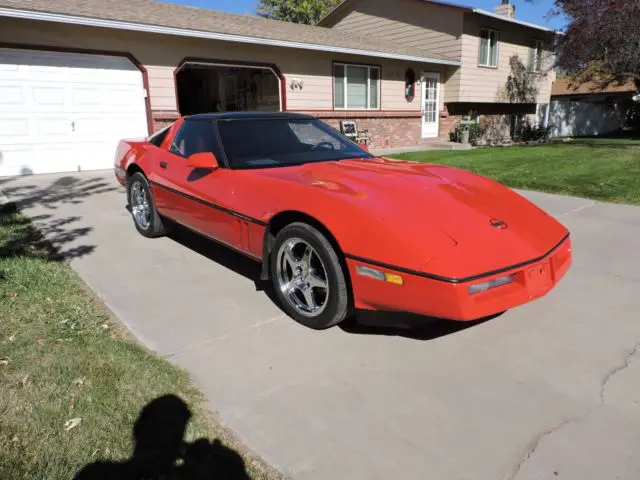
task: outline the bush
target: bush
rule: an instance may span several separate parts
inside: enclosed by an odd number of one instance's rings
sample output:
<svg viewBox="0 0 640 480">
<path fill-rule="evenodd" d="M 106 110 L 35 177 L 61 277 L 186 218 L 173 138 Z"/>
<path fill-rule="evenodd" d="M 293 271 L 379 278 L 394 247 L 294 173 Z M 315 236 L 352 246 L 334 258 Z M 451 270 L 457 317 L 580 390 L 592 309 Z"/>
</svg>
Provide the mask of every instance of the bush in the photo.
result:
<svg viewBox="0 0 640 480">
<path fill-rule="evenodd" d="M 465 124 L 458 122 L 454 130 L 450 134 L 450 141 L 460 143 L 462 140 L 462 134 L 463 130 L 468 129 L 469 131 L 469 142 L 473 145 L 477 145 L 482 137 L 484 133 L 484 129 L 481 125 L 477 123 Z"/>
<path fill-rule="evenodd" d="M 519 132 L 517 132 L 516 136 L 516 140 L 524 142 L 548 142 L 550 134 L 553 129 L 553 125 L 549 124 L 546 128 L 543 124 L 533 125 L 528 122 L 524 122 L 521 127 Z"/>
</svg>

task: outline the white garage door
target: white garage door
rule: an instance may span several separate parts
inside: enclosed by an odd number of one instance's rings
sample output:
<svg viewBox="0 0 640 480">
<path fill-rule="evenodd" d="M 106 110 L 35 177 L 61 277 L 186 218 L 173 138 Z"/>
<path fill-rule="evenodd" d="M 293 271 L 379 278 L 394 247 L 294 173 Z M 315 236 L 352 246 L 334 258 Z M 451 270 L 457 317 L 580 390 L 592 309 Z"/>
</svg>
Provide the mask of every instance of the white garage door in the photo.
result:
<svg viewBox="0 0 640 480">
<path fill-rule="evenodd" d="M 0 176 L 103 169 L 112 168 L 116 144 L 121 138 L 142 137 L 148 134 L 142 74 L 127 58 L 108 56 L 0 49 Z"/>
</svg>

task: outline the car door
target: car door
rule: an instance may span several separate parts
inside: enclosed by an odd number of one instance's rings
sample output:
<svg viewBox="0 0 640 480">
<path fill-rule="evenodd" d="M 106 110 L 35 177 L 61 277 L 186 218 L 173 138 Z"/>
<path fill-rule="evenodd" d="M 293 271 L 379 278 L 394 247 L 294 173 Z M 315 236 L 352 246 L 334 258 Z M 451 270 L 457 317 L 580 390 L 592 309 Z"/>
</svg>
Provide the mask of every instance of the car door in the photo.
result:
<svg viewBox="0 0 640 480">
<path fill-rule="evenodd" d="M 239 247 L 239 222 L 234 213 L 234 172 L 221 163 L 222 155 L 218 143 L 214 122 L 209 120 L 186 119 L 179 128 L 163 152 L 154 159 L 158 162 L 153 181 L 158 191 L 156 195 L 159 211 L 168 217 L 186 226 L 235 248 Z M 196 168 L 189 166 L 189 156 L 204 152 L 212 152 L 220 163 L 218 168 L 212 169 Z"/>
</svg>

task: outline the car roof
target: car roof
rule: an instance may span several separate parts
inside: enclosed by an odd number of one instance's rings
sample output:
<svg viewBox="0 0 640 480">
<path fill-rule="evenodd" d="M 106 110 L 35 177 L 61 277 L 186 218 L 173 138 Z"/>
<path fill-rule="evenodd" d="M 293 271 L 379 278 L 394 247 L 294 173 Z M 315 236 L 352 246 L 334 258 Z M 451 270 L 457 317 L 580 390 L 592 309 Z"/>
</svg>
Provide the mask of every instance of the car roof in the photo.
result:
<svg viewBox="0 0 640 480">
<path fill-rule="evenodd" d="M 234 120 L 263 119 L 312 119 L 312 116 L 303 114 L 287 112 L 262 112 L 243 111 L 239 112 L 208 113 L 192 115 L 185 117 L 185 120 Z"/>
</svg>

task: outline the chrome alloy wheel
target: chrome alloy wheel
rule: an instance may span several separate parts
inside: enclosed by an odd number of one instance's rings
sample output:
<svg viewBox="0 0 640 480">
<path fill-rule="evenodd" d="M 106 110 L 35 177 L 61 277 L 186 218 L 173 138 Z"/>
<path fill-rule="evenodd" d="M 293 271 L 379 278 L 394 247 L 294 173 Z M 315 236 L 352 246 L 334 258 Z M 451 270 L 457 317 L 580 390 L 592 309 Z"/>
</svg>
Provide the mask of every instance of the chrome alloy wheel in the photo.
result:
<svg viewBox="0 0 640 480">
<path fill-rule="evenodd" d="M 141 229 L 146 230 L 149 228 L 151 221 L 151 209 L 148 197 L 146 191 L 141 183 L 138 181 L 131 186 L 131 196 L 130 200 L 131 204 L 131 210 L 135 221 Z"/>
<path fill-rule="evenodd" d="M 277 274 L 278 285 L 288 303 L 300 314 L 309 317 L 319 316 L 327 306 L 329 295 L 329 287 L 326 268 L 317 252 L 305 241 L 299 238 L 291 238 L 281 245 L 277 255 Z"/>
</svg>

